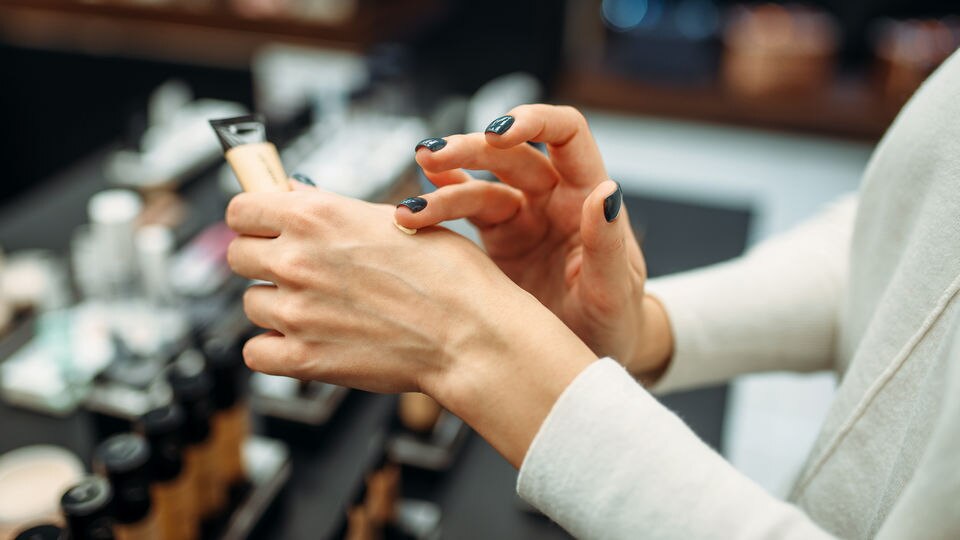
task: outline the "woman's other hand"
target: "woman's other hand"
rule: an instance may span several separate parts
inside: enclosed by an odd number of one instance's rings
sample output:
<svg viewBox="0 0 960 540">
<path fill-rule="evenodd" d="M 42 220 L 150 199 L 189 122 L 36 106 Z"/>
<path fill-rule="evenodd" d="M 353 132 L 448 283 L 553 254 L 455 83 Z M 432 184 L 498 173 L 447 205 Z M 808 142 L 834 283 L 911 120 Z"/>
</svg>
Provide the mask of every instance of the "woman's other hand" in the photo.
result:
<svg viewBox="0 0 960 540">
<path fill-rule="evenodd" d="M 623 195 L 618 183 L 609 180 L 600 154 L 583 114 L 570 107 L 537 104 L 520 106 L 492 122 L 486 132 L 430 139 L 418 145 L 416 158 L 427 176 L 439 189 L 398 207 L 395 218 L 400 225 L 416 229 L 463 217 L 470 219 L 478 228 L 487 253 L 511 279 L 542 302 L 583 339 L 596 354 L 614 356 L 639 376 L 660 370 L 670 356 L 672 344 L 666 316 L 657 300 L 645 295 L 646 266 L 622 203 Z M 502 183 L 475 180 L 463 169 L 490 170 Z M 547 156 L 527 142 L 546 143 Z"/>
</svg>

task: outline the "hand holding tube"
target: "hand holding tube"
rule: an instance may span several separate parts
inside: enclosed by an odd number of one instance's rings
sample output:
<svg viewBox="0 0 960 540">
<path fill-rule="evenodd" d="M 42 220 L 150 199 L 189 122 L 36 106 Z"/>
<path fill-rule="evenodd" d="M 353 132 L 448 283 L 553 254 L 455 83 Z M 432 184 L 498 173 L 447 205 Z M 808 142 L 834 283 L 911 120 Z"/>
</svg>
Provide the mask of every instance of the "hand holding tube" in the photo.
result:
<svg viewBox="0 0 960 540">
<path fill-rule="evenodd" d="M 228 250 L 228 262 L 239 275 L 276 284 L 250 286 L 244 297 L 244 309 L 252 322 L 271 331 L 248 340 L 243 352 L 247 365 L 258 371 L 349 386 L 376 392 L 423 391 L 470 424 L 517 466 L 558 394 L 596 356 L 546 308 L 508 279 L 473 242 L 440 227 L 428 227 L 415 236 L 402 235 L 393 227 L 393 207 L 366 203 L 313 189 L 283 193 L 244 193 L 234 197 L 227 210 L 227 224 L 239 234 Z"/>
</svg>

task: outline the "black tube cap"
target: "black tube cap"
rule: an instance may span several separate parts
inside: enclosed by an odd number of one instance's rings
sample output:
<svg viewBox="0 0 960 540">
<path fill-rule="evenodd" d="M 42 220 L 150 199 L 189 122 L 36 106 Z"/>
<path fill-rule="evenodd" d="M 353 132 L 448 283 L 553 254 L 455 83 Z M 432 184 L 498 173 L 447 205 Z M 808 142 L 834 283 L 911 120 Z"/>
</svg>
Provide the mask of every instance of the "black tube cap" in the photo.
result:
<svg viewBox="0 0 960 540">
<path fill-rule="evenodd" d="M 186 423 L 185 413 L 179 404 L 174 403 L 153 410 L 143 415 L 137 423 L 137 431 L 145 436 L 151 446 L 151 456 L 150 465 L 152 481 L 161 482 L 169 481 L 179 476 L 183 466 L 183 452 Z"/>
<path fill-rule="evenodd" d="M 15 536 L 15 540 L 64 540 L 63 531 L 58 527 L 54 525 L 38 525 L 25 530 L 19 533 Z"/>
<path fill-rule="evenodd" d="M 98 476 L 91 476 L 85 478 L 65 492 L 61 499 L 61 510 L 65 518 L 70 540 L 113 540 L 113 490 L 105 478 Z"/>
<path fill-rule="evenodd" d="M 202 354 L 194 349 L 189 349 L 182 354 L 171 366 L 167 377 L 175 399 L 182 407 L 186 416 L 186 427 L 184 431 L 184 442 L 188 445 L 196 444 L 204 441 L 210 436 L 210 418 L 212 411 L 212 381 L 210 375 L 206 372 L 204 360 Z"/>
<path fill-rule="evenodd" d="M 244 366 L 241 347 L 238 343 L 218 338 L 210 338 L 204 343 L 203 349 L 213 382 L 213 405 L 215 409 L 221 410 L 230 408 L 240 400 L 242 393 L 241 374 Z"/>
<path fill-rule="evenodd" d="M 149 489 L 149 472 L 150 450 L 148 442 L 140 435 L 132 433 L 125 433 L 108 438 L 97 447 L 94 453 L 94 470 L 109 479 L 114 491 L 114 517 L 118 523 L 136 523 L 148 515 L 151 505 Z"/>
</svg>

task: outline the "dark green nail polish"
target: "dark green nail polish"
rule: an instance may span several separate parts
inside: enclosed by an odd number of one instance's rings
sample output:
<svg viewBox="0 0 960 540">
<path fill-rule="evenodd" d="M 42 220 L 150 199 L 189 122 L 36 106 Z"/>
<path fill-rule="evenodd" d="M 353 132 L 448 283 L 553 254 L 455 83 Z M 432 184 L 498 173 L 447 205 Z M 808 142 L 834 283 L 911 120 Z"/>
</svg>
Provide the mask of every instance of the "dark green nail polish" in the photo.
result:
<svg viewBox="0 0 960 540">
<path fill-rule="evenodd" d="M 404 206 L 408 208 L 413 213 L 417 213 L 423 210 L 427 206 L 427 202 L 424 198 L 420 197 L 412 197 L 403 200 L 396 206 Z"/>
<path fill-rule="evenodd" d="M 439 151 L 447 145 L 447 141 L 441 138 L 429 138 L 421 140 L 415 147 L 415 151 L 419 150 L 422 146 L 426 148 L 433 152 Z"/>
<path fill-rule="evenodd" d="M 294 173 L 291 177 L 295 180 L 301 183 L 312 187 L 316 187 L 316 183 L 309 178 L 305 175 L 298 173 Z"/>
<path fill-rule="evenodd" d="M 486 128 L 485 132 L 500 135 L 504 134 L 515 122 L 515 118 L 509 115 L 505 115 L 493 120 Z"/>
<path fill-rule="evenodd" d="M 617 183 L 617 189 L 610 195 L 604 199 L 603 208 L 604 216 L 607 222 L 613 222 L 618 216 L 622 207 L 623 197 L 622 189 L 619 183 Z"/>
</svg>

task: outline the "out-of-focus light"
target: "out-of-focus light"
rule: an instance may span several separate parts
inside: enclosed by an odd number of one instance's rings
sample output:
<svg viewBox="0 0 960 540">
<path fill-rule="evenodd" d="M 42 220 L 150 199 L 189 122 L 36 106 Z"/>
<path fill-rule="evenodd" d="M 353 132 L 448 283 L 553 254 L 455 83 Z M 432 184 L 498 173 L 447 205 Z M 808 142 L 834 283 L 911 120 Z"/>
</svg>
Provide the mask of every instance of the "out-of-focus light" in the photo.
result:
<svg viewBox="0 0 960 540">
<path fill-rule="evenodd" d="M 601 11 L 603 18 L 607 25 L 618 31 L 626 31 L 636 27 L 642 22 L 649 12 L 649 5 L 648 0 L 603 0 L 601 7 Z"/>
<path fill-rule="evenodd" d="M 720 11 L 714 2 L 710 0 L 682 0 L 678 5 L 674 13 L 675 23 L 678 31 L 686 38 L 696 40 L 706 38 L 717 33 L 720 25 Z"/>
</svg>

